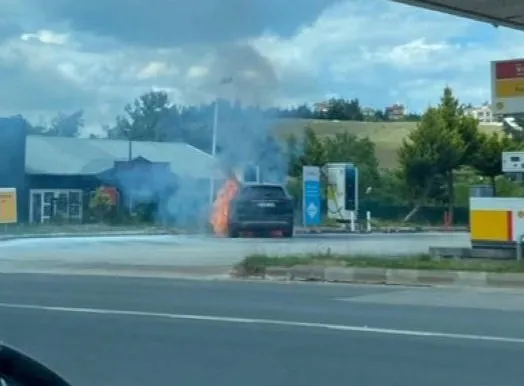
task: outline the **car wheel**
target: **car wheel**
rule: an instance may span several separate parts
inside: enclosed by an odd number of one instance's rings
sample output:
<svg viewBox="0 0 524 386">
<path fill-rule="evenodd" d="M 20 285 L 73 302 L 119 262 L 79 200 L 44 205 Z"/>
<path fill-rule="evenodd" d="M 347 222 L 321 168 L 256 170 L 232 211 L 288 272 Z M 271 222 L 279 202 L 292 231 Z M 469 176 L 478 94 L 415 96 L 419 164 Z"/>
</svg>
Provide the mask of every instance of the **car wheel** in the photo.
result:
<svg viewBox="0 0 524 386">
<path fill-rule="evenodd" d="M 230 226 L 228 230 L 228 237 L 231 238 L 238 238 L 239 236 L 239 232 L 237 228 L 233 226 Z"/>
<path fill-rule="evenodd" d="M 293 227 L 292 227 L 285 229 L 283 232 L 283 237 L 286 238 L 292 238 L 294 233 Z"/>
</svg>

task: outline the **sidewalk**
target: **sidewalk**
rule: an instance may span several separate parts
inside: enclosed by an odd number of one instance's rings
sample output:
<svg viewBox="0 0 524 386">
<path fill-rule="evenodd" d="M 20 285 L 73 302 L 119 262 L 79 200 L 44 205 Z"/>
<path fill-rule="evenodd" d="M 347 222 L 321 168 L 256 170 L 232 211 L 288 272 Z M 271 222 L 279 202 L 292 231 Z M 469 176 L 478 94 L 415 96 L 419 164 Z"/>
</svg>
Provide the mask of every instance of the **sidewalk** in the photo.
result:
<svg viewBox="0 0 524 386">
<path fill-rule="evenodd" d="M 16 239 L 44 238 L 71 237 L 93 237 L 116 236 L 158 235 L 162 235 L 177 234 L 178 232 L 174 229 L 154 227 L 143 227 L 135 226 L 121 227 L 115 226 L 115 227 L 100 225 L 82 225 L 72 226 L 68 225 L 66 226 L 48 226 L 36 227 L 32 226 L 20 227 L 13 229 L 7 229 L 0 233 L 0 241 L 4 241 Z"/>
<path fill-rule="evenodd" d="M 19 239 L 42 238 L 89 237 L 120 236 L 159 235 L 181 234 L 182 233 L 191 234 L 196 232 L 186 232 L 178 230 L 174 228 L 165 228 L 149 226 L 120 226 L 90 225 L 65 225 L 63 226 L 43 226 L 39 227 L 31 226 L 23 226 L 13 229 L 7 229 L 0 233 L 0 241 Z M 424 227 L 379 227 L 373 228 L 371 233 L 412 233 L 435 232 L 468 232 L 468 227 L 452 227 L 448 228 L 440 227 Z M 300 226 L 295 226 L 295 234 L 299 235 L 308 234 L 336 234 L 369 233 L 365 231 L 358 231 L 352 232 L 349 228 L 321 226 L 308 228 Z"/>
</svg>

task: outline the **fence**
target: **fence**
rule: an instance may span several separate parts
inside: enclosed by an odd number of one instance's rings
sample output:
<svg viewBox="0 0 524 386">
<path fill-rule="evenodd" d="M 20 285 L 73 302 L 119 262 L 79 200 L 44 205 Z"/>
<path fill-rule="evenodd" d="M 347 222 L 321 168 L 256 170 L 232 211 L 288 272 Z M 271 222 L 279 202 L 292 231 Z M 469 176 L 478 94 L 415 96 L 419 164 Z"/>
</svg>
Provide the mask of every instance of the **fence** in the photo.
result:
<svg viewBox="0 0 524 386">
<path fill-rule="evenodd" d="M 378 220 L 396 222 L 402 221 L 405 217 L 414 207 L 406 205 L 393 205 L 382 202 L 363 200 L 359 204 L 359 212 L 364 213 L 370 211 L 373 219 Z M 412 217 L 409 222 L 411 223 L 425 225 L 434 225 L 436 226 L 444 224 L 445 214 L 448 210 L 447 206 L 442 205 L 438 206 L 422 206 Z M 453 225 L 469 225 L 469 207 L 459 206 L 454 208 Z M 299 219 L 302 212 L 302 204 L 301 200 L 296 200 L 296 208 Z M 325 199 L 321 202 L 323 214 L 327 213 L 327 202 Z"/>
</svg>

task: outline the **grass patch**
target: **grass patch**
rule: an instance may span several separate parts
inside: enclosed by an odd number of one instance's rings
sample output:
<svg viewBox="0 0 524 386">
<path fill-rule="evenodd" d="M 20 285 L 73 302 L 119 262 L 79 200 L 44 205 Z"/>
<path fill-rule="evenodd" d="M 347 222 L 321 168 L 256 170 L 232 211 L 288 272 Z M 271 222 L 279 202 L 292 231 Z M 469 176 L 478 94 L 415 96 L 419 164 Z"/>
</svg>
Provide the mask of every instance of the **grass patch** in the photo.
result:
<svg viewBox="0 0 524 386">
<path fill-rule="evenodd" d="M 433 259 L 427 254 L 401 258 L 386 258 L 363 256 L 340 255 L 329 253 L 318 253 L 320 254 L 275 256 L 259 254 L 249 255 L 236 266 L 236 271 L 243 274 L 260 276 L 265 274 L 267 267 L 292 267 L 298 265 L 333 266 L 344 267 L 378 268 L 399 269 L 436 270 L 467 271 L 509 273 L 524 273 L 524 262 L 477 259 Z"/>
<path fill-rule="evenodd" d="M 389 168 L 397 164 L 397 150 L 402 145 L 402 140 L 406 138 L 410 132 L 416 128 L 416 122 L 367 122 L 345 121 L 311 120 L 305 119 L 280 119 L 275 128 L 277 135 L 284 137 L 293 134 L 298 136 L 302 135 L 306 127 L 311 127 L 319 136 L 331 136 L 340 133 L 348 132 L 359 137 L 369 137 L 376 145 L 377 157 L 380 163 L 381 167 Z M 481 130 L 486 132 L 501 131 L 503 126 L 491 125 L 480 125 Z"/>
</svg>

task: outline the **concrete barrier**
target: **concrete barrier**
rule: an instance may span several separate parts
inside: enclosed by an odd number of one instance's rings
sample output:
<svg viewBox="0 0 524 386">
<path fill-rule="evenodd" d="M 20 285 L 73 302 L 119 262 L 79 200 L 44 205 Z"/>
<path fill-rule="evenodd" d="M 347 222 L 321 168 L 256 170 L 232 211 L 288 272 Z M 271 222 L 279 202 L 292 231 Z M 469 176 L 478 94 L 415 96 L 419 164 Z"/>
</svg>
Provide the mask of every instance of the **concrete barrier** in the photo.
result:
<svg viewBox="0 0 524 386">
<path fill-rule="evenodd" d="M 467 258 L 496 259 L 515 259 L 516 255 L 515 248 L 476 248 L 454 247 L 435 247 L 431 246 L 429 249 L 429 253 L 432 258 L 454 258 L 458 259 Z"/>
<path fill-rule="evenodd" d="M 303 281 L 310 280 L 330 282 L 408 285 L 439 286 L 460 286 L 494 288 L 524 288 L 524 273 L 500 273 L 461 271 L 396 269 L 345 267 L 330 267 L 301 265 L 288 268 L 276 267 L 267 269 L 265 278 L 280 280 Z"/>
</svg>

